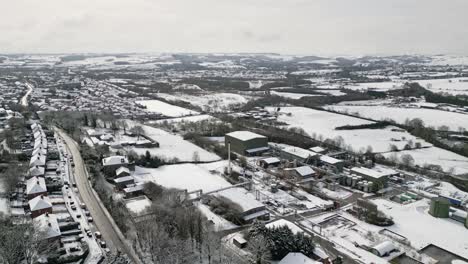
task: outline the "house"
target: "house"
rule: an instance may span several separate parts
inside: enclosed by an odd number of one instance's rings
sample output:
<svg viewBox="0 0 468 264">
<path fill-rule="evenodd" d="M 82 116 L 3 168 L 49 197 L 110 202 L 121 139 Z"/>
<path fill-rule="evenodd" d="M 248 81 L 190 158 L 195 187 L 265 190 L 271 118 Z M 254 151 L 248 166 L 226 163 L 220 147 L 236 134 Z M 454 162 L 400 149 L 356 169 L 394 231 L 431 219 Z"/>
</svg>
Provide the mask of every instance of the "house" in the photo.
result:
<svg viewBox="0 0 468 264">
<path fill-rule="evenodd" d="M 265 158 L 258 161 L 258 165 L 266 169 L 267 168 L 275 167 L 279 165 L 281 161 L 277 158 L 275 157 L 271 157 L 269 158 Z"/>
<path fill-rule="evenodd" d="M 246 131 L 235 131 L 225 135 L 225 145 L 230 147 L 231 152 L 237 153 L 241 155 L 247 155 L 251 156 L 258 155 L 269 150 L 268 141 L 267 137 L 252 132 Z"/>
<path fill-rule="evenodd" d="M 34 166 L 29 169 L 29 177 L 43 177 L 45 173 L 45 168 L 43 167 L 38 166 Z"/>
<path fill-rule="evenodd" d="M 299 166 L 301 167 L 292 168 L 288 168 L 284 170 L 288 176 L 293 177 L 297 180 L 300 181 L 304 181 L 311 180 L 316 174 L 316 172 L 309 166 Z"/>
<path fill-rule="evenodd" d="M 39 166 L 44 167 L 46 163 L 46 156 L 44 155 L 38 154 L 34 156 L 33 155 L 30 161 L 29 168 Z"/>
<path fill-rule="evenodd" d="M 115 178 L 114 181 L 115 184 L 118 188 L 123 189 L 130 185 L 134 185 L 135 183 L 134 178 L 131 176 L 125 176 L 123 177 Z"/>
<path fill-rule="evenodd" d="M 33 177 L 26 181 L 26 195 L 28 200 L 30 200 L 38 196 L 45 195 L 47 194 L 47 189 L 44 178 L 40 177 L 41 178 L 35 177 Z"/>
<path fill-rule="evenodd" d="M 35 218 L 46 213 L 52 214 L 52 204 L 50 200 L 47 196 L 41 195 L 42 196 L 37 196 L 28 202 L 31 213 L 31 218 Z"/>
<path fill-rule="evenodd" d="M 44 239 L 46 239 L 47 240 L 49 245 L 54 241 L 58 240 L 60 238 L 61 234 L 61 233 L 56 215 L 54 214 L 45 213 L 37 217 L 33 220 L 33 222 L 36 228 L 41 231 L 44 235 Z"/>
<path fill-rule="evenodd" d="M 114 176 L 117 169 L 123 166 L 124 167 L 128 166 L 129 163 L 127 157 L 123 156 L 109 156 L 111 157 L 104 158 L 102 161 L 103 168 L 104 172 L 108 175 Z"/>
<path fill-rule="evenodd" d="M 121 177 L 130 176 L 130 170 L 127 168 L 123 166 L 121 167 L 120 167 L 116 170 L 115 175 L 116 173 L 116 177 Z"/>
<path fill-rule="evenodd" d="M 287 254 L 278 264 L 320 264 L 322 263 L 313 260 L 302 253 L 298 252 L 291 252 Z"/>
<path fill-rule="evenodd" d="M 326 155 L 322 155 L 321 157 L 320 155 L 320 161 L 322 165 L 336 172 L 342 172 L 344 167 L 344 163 L 343 161 Z"/>
<path fill-rule="evenodd" d="M 135 197 L 145 194 L 143 193 L 144 185 L 140 184 L 141 185 L 134 185 L 123 189 L 123 191 L 126 199 L 127 198 Z"/>
</svg>

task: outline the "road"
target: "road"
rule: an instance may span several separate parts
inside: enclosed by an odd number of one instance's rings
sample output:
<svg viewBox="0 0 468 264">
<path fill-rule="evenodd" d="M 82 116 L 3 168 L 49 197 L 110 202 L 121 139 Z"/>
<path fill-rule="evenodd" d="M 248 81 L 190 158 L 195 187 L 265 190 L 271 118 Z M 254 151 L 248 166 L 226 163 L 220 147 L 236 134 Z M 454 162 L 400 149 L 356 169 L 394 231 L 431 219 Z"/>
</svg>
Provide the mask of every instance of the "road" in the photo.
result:
<svg viewBox="0 0 468 264">
<path fill-rule="evenodd" d="M 28 98 L 31 93 L 33 89 L 33 85 L 27 82 L 25 84 L 28 88 L 28 90 L 26 94 L 21 98 L 21 105 L 26 106 L 28 105 Z"/>
<path fill-rule="evenodd" d="M 113 222 L 111 220 L 100 206 L 97 198 L 93 192 L 92 188 L 88 181 L 86 169 L 77 144 L 74 140 L 61 130 L 57 129 L 58 133 L 63 140 L 72 156 L 75 164 L 74 172 L 76 185 L 83 201 L 86 205 L 93 219 L 96 226 L 101 232 L 103 237 L 112 253 L 116 253 L 118 251 L 125 253 L 133 260 L 133 263 L 141 263 L 130 248 L 121 238 L 118 233 L 114 228 Z"/>
</svg>

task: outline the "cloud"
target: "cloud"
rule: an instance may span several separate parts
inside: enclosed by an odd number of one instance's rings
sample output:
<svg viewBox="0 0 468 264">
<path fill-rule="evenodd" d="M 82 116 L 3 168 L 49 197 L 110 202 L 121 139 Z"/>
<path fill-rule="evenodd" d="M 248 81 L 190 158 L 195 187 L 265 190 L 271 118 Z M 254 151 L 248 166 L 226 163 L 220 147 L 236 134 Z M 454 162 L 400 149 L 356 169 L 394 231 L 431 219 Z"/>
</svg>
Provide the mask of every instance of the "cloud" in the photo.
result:
<svg viewBox="0 0 468 264">
<path fill-rule="evenodd" d="M 439 0 L 388 0 L 384 1 L 368 0 L 290 0 L 286 1 L 270 0 L 128 0 L 15 0 L 2 3 L 3 14 L 0 18 L 0 29 L 2 36 L 0 50 L 6 52 L 231 52 L 278 52 L 292 54 L 376 54 L 427 53 L 459 53 L 468 54 L 468 19 L 468 1 L 458 0 L 443 1 Z"/>
</svg>

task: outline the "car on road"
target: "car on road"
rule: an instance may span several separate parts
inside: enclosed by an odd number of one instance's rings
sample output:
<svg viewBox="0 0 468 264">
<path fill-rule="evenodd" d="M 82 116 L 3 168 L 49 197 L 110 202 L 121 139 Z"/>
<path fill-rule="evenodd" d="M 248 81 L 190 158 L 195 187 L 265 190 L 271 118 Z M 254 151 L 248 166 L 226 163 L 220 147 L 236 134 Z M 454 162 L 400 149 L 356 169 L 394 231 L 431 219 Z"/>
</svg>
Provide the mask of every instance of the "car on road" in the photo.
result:
<svg viewBox="0 0 468 264">
<path fill-rule="evenodd" d="M 95 234 L 96 239 L 97 238 L 101 238 L 102 236 L 100 232 L 96 231 Z"/>
<path fill-rule="evenodd" d="M 84 203 L 80 203 L 80 207 L 83 209 L 86 209 L 86 204 Z"/>
<path fill-rule="evenodd" d="M 90 212 L 87 210 L 86 209 L 85 214 L 88 218 L 90 216 Z"/>
<path fill-rule="evenodd" d="M 72 210 L 76 210 L 77 209 L 75 205 L 72 205 L 71 208 Z"/>
<path fill-rule="evenodd" d="M 99 244 L 102 248 L 106 248 L 107 246 L 105 241 L 101 240 L 100 239 Z"/>
<path fill-rule="evenodd" d="M 78 218 L 81 218 L 81 214 L 76 214 L 77 219 Z"/>
<path fill-rule="evenodd" d="M 87 234 L 88 237 L 92 237 L 92 232 L 90 231 L 88 231 Z"/>
<path fill-rule="evenodd" d="M 88 219 L 88 222 L 93 222 L 93 218 L 92 217 L 88 217 L 87 221 Z"/>
</svg>

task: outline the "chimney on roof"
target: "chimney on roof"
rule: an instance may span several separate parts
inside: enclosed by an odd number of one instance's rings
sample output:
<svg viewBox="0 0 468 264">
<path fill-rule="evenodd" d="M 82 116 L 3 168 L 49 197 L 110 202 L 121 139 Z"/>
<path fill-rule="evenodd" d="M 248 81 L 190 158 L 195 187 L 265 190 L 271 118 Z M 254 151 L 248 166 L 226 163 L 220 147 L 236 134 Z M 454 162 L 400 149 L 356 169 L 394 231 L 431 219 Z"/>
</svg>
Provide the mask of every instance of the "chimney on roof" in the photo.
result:
<svg viewBox="0 0 468 264">
<path fill-rule="evenodd" d="M 48 222 L 48 226 L 51 227 L 52 226 L 50 222 Z"/>
<path fill-rule="evenodd" d="M 44 199 L 44 196 L 43 195 L 39 196 L 42 198 L 40 199 Z"/>
<path fill-rule="evenodd" d="M 47 211 L 45 215 L 47 217 L 49 217 L 49 213 Z"/>
<path fill-rule="evenodd" d="M 37 182 L 38 186 L 40 184 L 38 179 Z"/>
</svg>

